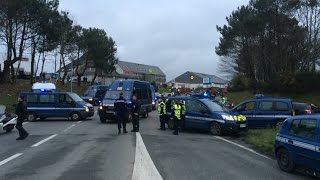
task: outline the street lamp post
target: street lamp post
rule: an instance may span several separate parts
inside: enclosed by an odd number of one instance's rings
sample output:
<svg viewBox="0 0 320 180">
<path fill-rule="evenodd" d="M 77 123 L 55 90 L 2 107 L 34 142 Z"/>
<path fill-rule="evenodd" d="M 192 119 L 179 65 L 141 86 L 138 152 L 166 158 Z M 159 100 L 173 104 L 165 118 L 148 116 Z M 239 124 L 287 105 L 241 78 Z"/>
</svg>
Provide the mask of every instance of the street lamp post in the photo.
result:
<svg viewBox="0 0 320 180">
<path fill-rule="evenodd" d="M 70 80 L 71 84 L 70 86 L 71 88 L 71 92 L 73 92 L 73 59 L 71 59 L 71 82 Z"/>
</svg>

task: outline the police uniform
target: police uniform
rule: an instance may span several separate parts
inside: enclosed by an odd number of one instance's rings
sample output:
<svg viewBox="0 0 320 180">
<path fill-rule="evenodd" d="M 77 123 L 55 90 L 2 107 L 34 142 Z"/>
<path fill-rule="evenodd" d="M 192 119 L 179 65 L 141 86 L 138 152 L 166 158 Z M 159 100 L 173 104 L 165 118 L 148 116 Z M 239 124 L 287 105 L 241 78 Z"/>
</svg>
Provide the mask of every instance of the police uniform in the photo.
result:
<svg viewBox="0 0 320 180">
<path fill-rule="evenodd" d="M 122 133 L 121 132 L 121 124 L 123 127 L 123 133 L 127 133 L 126 127 L 126 123 L 128 118 L 128 108 L 126 100 L 123 98 L 123 94 L 121 93 L 120 92 L 120 96 L 114 103 L 114 109 L 118 124 L 118 130 L 119 130 L 118 134 Z"/>
<path fill-rule="evenodd" d="M 27 111 L 27 107 L 25 102 L 24 101 L 24 97 L 20 97 L 19 103 L 16 106 L 16 113 L 18 117 L 17 119 L 16 128 L 19 132 L 19 138 L 18 136 L 17 140 L 22 140 L 26 138 L 29 134 L 28 133 L 23 127 L 23 123 L 26 118 Z"/>
<path fill-rule="evenodd" d="M 174 133 L 172 134 L 178 135 L 179 122 L 181 119 L 181 106 L 179 104 L 175 103 L 172 107 L 172 115 L 174 123 Z"/>
<path fill-rule="evenodd" d="M 158 108 L 157 109 L 159 113 L 160 119 L 160 128 L 161 130 L 165 130 L 166 128 L 165 129 L 166 117 L 166 106 L 163 100 L 160 100 L 162 101 L 158 104 Z"/>
<path fill-rule="evenodd" d="M 132 132 L 139 132 L 139 123 L 140 107 L 141 107 L 139 101 L 137 100 L 132 100 L 131 109 L 132 116 L 133 120 L 132 122 L 133 128 Z"/>
<path fill-rule="evenodd" d="M 181 103 L 181 125 L 180 126 L 182 131 L 186 130 L 185 129 L 185 118 L 186 114 L 185 116 L 186 112 L 186 104 L 184 100 L 182 100 Z"/>
</svg>

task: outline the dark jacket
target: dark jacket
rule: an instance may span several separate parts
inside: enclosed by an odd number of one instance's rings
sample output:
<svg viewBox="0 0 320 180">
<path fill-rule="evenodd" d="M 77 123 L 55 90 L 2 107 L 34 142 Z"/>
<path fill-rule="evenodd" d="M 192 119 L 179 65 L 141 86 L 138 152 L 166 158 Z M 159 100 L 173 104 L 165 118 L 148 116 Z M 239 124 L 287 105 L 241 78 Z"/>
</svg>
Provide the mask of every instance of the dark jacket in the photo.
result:
<svg viewBox="0 0 320 180">
<path fill-rule="evenodd" d="M 27 107 L 25 102 L 23 101 L 19 102 L 16 106 L 16 114 L 18 117 L 18 119 L 25 119 L 27 114 Z"/>
<path fill-rule="evenodd" d="M 131 110 L 132 115 L 139 115 L 140 114 L 140 110 L 141 106 L 139 102 L 140 101 L 135 100 L 137 101 L 132 101 Z"/>
<path fill-rule="evenodd" d="M 114 111 L 115 111 L 117 116 L 121 116 L 124 117 L 128 115 L 128 108 L 126 100 L 122 97 L 121 97 L 115 101 L 114 104 Z"/>
</svg>

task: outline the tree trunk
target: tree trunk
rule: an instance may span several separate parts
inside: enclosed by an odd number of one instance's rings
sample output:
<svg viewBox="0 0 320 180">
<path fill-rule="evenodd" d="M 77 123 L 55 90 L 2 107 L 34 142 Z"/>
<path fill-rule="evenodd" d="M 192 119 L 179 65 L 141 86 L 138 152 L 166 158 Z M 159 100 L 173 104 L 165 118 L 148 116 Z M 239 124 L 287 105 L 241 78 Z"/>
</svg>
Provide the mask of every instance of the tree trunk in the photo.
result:
<svg viewBox="0 0 320 180">
<path fill-rule="evenodd" d="M 46 56 L 45 52 L 43 52 L 42 61 L 41 74 L 43 73 L 44 67 Z"/>
<path fill-rule="evenodd" d="M 81 79 L 82 75 L 77 75 L 77 85 L 80 86 L 81 86 Z"/>
<path fill-rule="evenodd" d="M 41 58 L 41 53 L 39 53 L 39 54 L 36 67 L 35 73 L 35 77 L 36 77 L 38 72 L 40 60 Z"/>
<path fill-rule="evenodd" d="M 30 84 L 32 85 L 34 82 L 34 74 L 35 70 L 34 72 L 35 67 L 35 63 L 36 49 L 36 44 L 34 40 L 34 38 L 32 38 L 32 43 L 31 58 L 31 71 Z"/>
<path fill-rule="evenodd" d="M 91 85 L 94 85 L 95 81 L 97 77 L 98 72 L 96 71 L 98 71 L 97 68 L 96 68 L 94 76 L 91 82 Z"/>
</svg>

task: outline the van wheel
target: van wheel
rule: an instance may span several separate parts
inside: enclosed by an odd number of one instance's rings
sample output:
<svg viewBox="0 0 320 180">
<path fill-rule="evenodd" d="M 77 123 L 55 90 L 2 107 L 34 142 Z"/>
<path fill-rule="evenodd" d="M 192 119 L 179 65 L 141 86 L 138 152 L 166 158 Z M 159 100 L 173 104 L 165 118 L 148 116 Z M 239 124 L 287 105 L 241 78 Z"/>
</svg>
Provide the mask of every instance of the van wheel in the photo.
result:
<svg viewBox="0 0 320 180">
<path fill-rule="evenodd" d="M 283 122 L 282 120 L 277 120 L 275 124 L 276 129 L 277 128 L 280 128 L 282 126 Z"/>
<path fill-rule="evenodd" d="M 37 117 L 35 113 L 33 112 L 29 112 L 27 118 L 28 121 L 33 122 L 31 121 L 36 121 Z"/>
<path fill-rule="evenodd" d="M 283 148 L 282 148 L 278 150 L 276 154 L 278 164 L 281 170 L 285 171 L 286 172 L 292 172 L 294 170 L 295 166 L 291 156 L 287 150 Z"/>
<path fill-rule="evenodd" d="M 218 136 L 222 135 L 222 130 L 220 124 L 216 122 L 212 122 L 210 125 L 210 131 L 212 135 Z"/>
<path fill-rule="evenodd" d="M 72 121 L 80 121 L 82 118 L 80 114 L 76 112 L 72 112 L 74 113 L 71 113 L 70 117 Z"/>
</svg>

